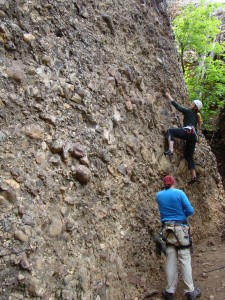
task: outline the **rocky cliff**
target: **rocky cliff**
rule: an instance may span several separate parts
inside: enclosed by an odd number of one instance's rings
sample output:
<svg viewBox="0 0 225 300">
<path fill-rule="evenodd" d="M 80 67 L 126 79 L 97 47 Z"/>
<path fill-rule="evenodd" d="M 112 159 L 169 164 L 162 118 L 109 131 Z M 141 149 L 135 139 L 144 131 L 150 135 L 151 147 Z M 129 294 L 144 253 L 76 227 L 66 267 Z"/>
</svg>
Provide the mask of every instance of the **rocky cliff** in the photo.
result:
<svg viewBox="0 0 225 300">
<path fill-rule="evenodd" d="M 0 140 L 1 144 L 0 215 L 1 242 L 0 247 L 0 289 L 1 299 L 27 299 L 102 300 L 141 299 L 145 290 L 154 288 L 152 284 L 161 274 L 160 263 L 155 254 L 153 236 L 160 226 L 158 211 L 155 201 L 155 193 L 162 188 L 162 177 L 170 172 L 176 177 L 177 186 L 185 190 L 196 210 L 195 216 L 191 219 L 195 241 L 214 233 L 224 224 L 224 196 L 215 158 L 205 140 L 196 149 L 197 172 L 200 177 L 200 184 L 187 186 L 188 173 L 182 152 L 183 146 L 181 142 L 176 142 L 176 153 L 172 163 L 163 155 L 165 144 L 165 129 L 180 125 L 179 115 L 169 106 L 162 93 L 165 88 L 171 92 L 172 96 L 183 104 L 188 104 L 187 94 L 179 64 L 173 36 L 164 1 L 148 0 L 146 6 L 135 0 L 72 1 L 66 0 L 0 0 Z"/>
</svg>

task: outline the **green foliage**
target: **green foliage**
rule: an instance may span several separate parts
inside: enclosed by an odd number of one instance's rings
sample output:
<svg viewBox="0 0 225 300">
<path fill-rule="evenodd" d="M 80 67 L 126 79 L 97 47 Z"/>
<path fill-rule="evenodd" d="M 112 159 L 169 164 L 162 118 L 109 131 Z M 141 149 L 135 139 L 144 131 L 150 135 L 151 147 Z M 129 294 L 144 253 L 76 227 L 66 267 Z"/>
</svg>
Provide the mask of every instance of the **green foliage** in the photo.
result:
<svg viewBox="0 0 225 300">
<path fill-rule="evenodd" d="M 189 4 L 173 22 L 173 27 L 180 50 L 194 50 L 198 53 L 206 53 L 212 50 L 210 44 L 219 32 L 220 21 L 215 17 L 213 15 L 213 8 L 212 4 L 206 7 L 203 5 L 196 7 L 192 4 Z"/>
<path fill-rule="evenodd" d="M 216 13 L 219 7 L 225 7 L 221 4 L 209 3 L 207 5 L 206 1 L 201 1 L 199 5 L 190 4 L 183 9 L 180 15 L 175 18 L 172 23 L 180 53 L 181 62 L 187 86 L 189 92 L 190 100 L 197 99 L 201 99 L 204 105 L 203 118 L 205 125 L 207 129 L 212 129 L 213 125 L 212 119 L 215 114 L 216 116 L 225 104 L 225 65 L 224 61 L 225 51 L 225 43 L 219 43 L 216 39 L 220 31 L 221 21 L 217 18 Z"/>
<path fill-rule="evenodd" d="M 218 6 L 217 4 L 211 4 L 206 5 L 203 1 L 199 6 L 195 6 L 191 3 L 182 10 L 180 15 L 174 19 L 172 23 L 176 38 L 180 51 L 194 50 L 200 55 L 212 51 L 212 43 L 214 39 L 220 31 L 221 22 L 213 13 Z"/>
<path fill-rule="evenodd" d="M 211 57 L 207 57 L 205 61 L 205 65 L 206 69 L 205 75 L 201 80 L 195 75 L 200 73 L 200 67 L 196 67 L 195 69 L 191 70 L 189 69 L 186 73 L 185 79 L 188 88 L 189 94 L 191 100 L 197 99 L 201 99 L 204 105 L 204 108 L 202 112 L 205 125 L 206 129 L 213 129 L 213 116 L 218 115 L 219 112 L 224 105 L 225 89 L 225 63 L 221 60 L 215 60 Z"/>
</svg>

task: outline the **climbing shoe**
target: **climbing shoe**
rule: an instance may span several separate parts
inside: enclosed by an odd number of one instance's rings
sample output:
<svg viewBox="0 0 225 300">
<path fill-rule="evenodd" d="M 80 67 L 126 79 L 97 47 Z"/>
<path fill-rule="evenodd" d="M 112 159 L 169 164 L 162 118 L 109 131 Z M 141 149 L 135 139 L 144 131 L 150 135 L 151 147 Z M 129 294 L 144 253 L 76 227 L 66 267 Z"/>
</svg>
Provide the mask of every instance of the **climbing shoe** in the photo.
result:
<svg viewBox="0 0 225 300">
<path fill-rule="evenodd" d="M 199 297 L 201 296 L 201 290 L 199 288 L 195 288 L 193 292 L 189 292 L 185 294 L 187 296 L 187 300 L 194 300 Z"/>
<path fill-rule="evenodd" d="M 172 156 L 173 154 L 174 153 L 170 150 L 168 150 L 164 152 L 164 155 L 167 155 Z"/>
<path fill-rule="evenodd" d="M 174 298 L 173 297 L 173 293 L 170 293 L 164 290 L 162 293 L 163 298 L 166 300 L 173 300 Z"/>
<path fill-rule="evenodd" d="M 197 177 L 192 177 L 190 181 L 187 183 L 190 185 L 196 182 L 197 181 Z"/>
</svg>

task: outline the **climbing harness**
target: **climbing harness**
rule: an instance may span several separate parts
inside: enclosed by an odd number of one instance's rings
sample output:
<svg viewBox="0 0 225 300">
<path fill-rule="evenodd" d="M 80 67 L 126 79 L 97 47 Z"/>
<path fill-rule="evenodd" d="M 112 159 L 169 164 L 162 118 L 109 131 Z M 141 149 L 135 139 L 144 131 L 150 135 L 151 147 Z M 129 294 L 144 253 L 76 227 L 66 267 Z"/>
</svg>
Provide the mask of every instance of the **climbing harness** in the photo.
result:
<svg viewBox="0 0 225 300">
<path fill-rule="evenodd" d="M 167 246 L 175 246 L 177 250 L 188 248 L 192 247 L 192 241 L 190 227 L 187 222 L 183 221 L 167 221 L 162 223 L 162 238 L 166 243 Z"/>
<path fill-rule="evenodd" d="M 196 134 L 195 127 L 193 126 L 185 126 L 187 127 L 183 127 L 183 129 L 186 133 L 191 134 Z"/>
<path fill-rule="evenodd" d="M 201 143 L 202 141 L 202 135 L 199 134 L 197 130 L 196 130 L 194 126 L 185 126 L 187 127 L 183 127 L 183 130 L 189 134 L 195 134 L 196 136 L 196 141 L 197 143 Z"/>
</svg>

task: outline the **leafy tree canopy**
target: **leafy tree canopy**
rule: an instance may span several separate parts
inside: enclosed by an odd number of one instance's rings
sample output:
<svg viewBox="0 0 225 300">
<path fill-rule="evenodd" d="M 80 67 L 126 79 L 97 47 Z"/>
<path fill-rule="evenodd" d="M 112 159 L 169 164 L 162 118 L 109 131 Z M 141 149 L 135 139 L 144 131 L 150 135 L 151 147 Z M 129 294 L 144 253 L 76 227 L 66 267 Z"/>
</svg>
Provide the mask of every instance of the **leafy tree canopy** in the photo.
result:
<svg viewBox="0 0 225 300">
<path fill-rule="evenodd" d="M 214 39 L 218 34 L 220 30 L 221 21 L 216 17 L 215 12 L 219 5 L 210 3 L 211 4 L 206 5 L 204 1 L 201 1 L 200 5 L 196 6 L 191 3 L 182 10 L 180 15 L 176 17 L 172 23 L 173 27 L 180 50 L 195 50 L 198 54 L 202 54 L 207 53 L 212 50 L 212 43 Z"/>
<path fill-rule="evenodd" d="M 203 117 L 206 129 L 213 129 L 213 116 L 217 115 L 222 107 L 225 105 L 225 65 L 224 61 L 225 49 L 225 43 L 219 43 L 217 39 L 219 34 L 221 31 L 221 22 L 217 15 L 218 10 L 225 7 L 220 3 L 208 3 L 204 0 L 202 0 L 197 6 L 191 3 L 184 8 L 178 16 L 174 19 L 172 23 L 180 55 L 181 63 L 190 98 L 190 100 L 201 99 L 204 106 Z"/>
</svg>

